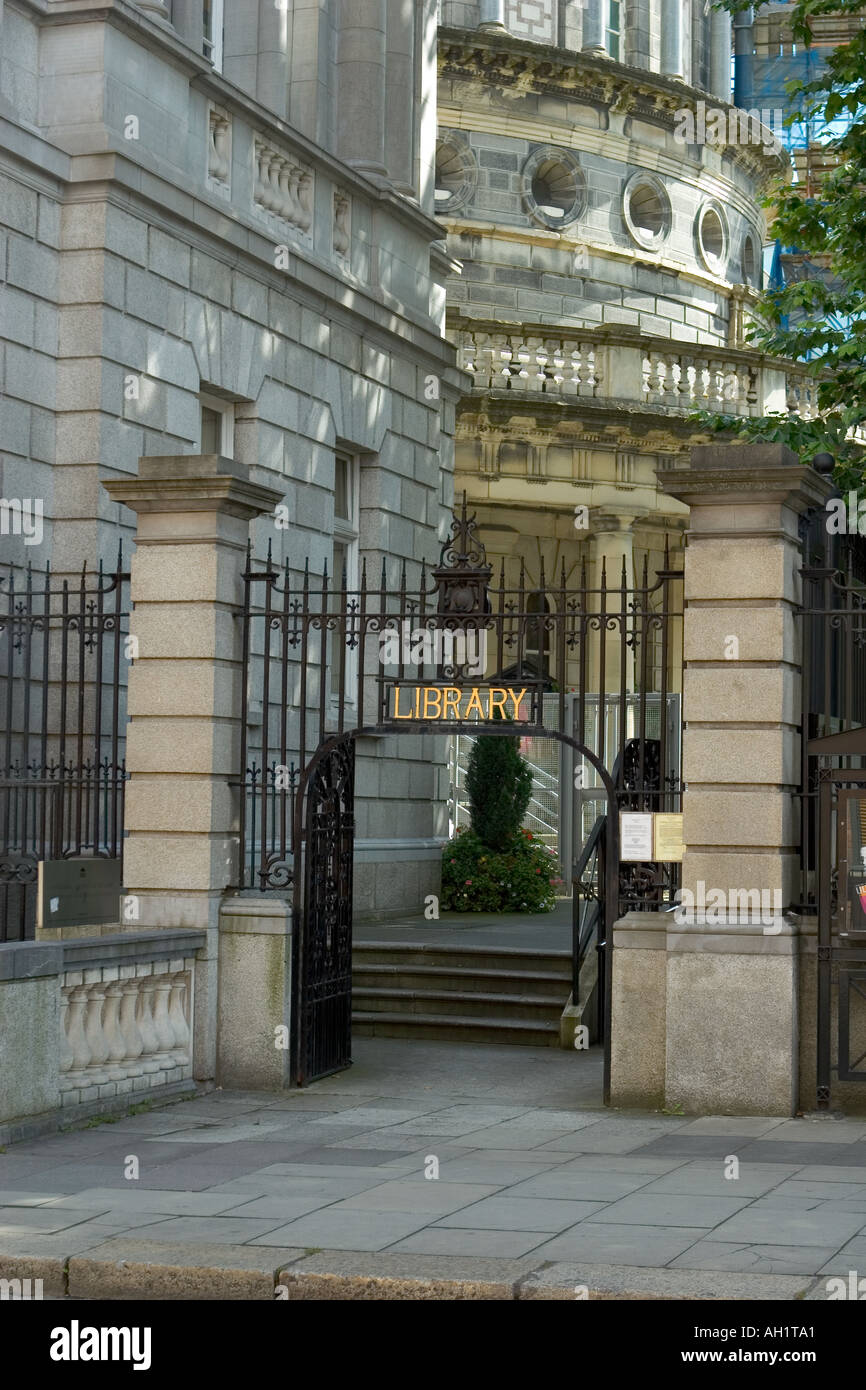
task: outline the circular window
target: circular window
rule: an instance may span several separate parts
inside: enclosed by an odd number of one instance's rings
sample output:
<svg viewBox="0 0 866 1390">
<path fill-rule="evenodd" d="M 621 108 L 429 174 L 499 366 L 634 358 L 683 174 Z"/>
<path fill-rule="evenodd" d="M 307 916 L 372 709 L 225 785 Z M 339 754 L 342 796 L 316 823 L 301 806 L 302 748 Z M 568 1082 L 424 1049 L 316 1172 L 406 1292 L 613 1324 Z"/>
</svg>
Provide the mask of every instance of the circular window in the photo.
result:
<svg viewBox="0 0 866 1390">
<path fill-rule="evenodd" d="M 468 199 L 475 185 L 476 166 L 468 145 L 459 135 L 449 135 L 437 141 L 434 169 L 434 196 L 436 212 L 451 211 Z"/>
<path fill-rule="evenodd" d="M 747 233 L 743 242 L 741 267 L 743 284 L 755 286 L 757 277 L 757 257 L 755 241 L 752 235 Z"/>
<path fill-rule="evenodd" d="M 723 273 L 727 252 L 728 238 L 724 215 L 719 207 L 713 204 L 705 204 L 698 213 L 697 233 L 698 245 L 701 257 L 709 270 L 715 274 Z"/>
<path fill-rule="evenodd" d="M 632 177 L 627 184 L 623 196 L 623 214 L 628 229 L 631 235 L 640 245 L 652 249 L 660 245 L 668 236 L 671 226 L 671 206 L 666 190 L 660 181 L 650 176 L 639 174 Z"/>
<path fill-rule="evenodd" d="M 582 172 L 575 158 L 567 151 L 545 149 L 534 152 L 524 168 L 524 203 L 531 217 L 542 225 L 555 229 L 573 221 L 583 209 L 585 184 Z"/>
</svg>

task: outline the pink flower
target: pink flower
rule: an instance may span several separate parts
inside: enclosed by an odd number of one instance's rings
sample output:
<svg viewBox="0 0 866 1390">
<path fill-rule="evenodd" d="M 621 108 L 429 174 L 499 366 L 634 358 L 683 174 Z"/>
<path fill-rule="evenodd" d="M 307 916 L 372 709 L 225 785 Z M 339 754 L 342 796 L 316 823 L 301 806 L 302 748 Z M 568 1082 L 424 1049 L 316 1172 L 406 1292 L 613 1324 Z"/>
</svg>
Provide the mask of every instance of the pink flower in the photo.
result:
<svg viewBox="0 0 866 1390">
<path fill-rule="evenodd" d="M 465 881 L 466 885 L 471 885 L 472 881 L 473 880 L 467 880 Z"/>
</svg>

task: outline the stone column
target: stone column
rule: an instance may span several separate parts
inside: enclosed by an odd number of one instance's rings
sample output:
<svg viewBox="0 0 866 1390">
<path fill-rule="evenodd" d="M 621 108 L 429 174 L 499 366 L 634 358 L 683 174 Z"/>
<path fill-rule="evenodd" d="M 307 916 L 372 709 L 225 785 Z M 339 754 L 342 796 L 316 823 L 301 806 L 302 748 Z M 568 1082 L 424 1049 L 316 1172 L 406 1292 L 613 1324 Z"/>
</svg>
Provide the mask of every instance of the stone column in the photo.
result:
<svg viewBox="0 0 866 1390">
<path fill-rule="evenodd" d="M 684 73 L 682 0 L 661 0 L 661 73 L 668 76 L 683 77 Z"/>
<path fill-rule="evenodd" d="M 161 0 L 134 0 L 138 8 L 147 13 L 149 17 L 168 26 L 171 22 L 169 10 L 166 4 Z"/>
<path fill-rule="evenodd" d="M 238 771 L 242 634 L 237 615 L 250 519 L 273 510 L 282 497 L 276 490 L 251 483 L 245 465 L 219 456 L 183 455 L 140 459 L 139 476 L 104 483 L 113 501 L 125 504 L 138 514 L 137 548 L 131 565 L 131 632 L 139 651 L 130 669 L 126 763 L 131 777 L 125 797 L 124 892 L 135 900 L 137 916 L 124 915 L 132 928 L 195 926 L 208 931 L 207 959 L 196 973 L 196 1077 L 214 1076 L 216 1005 L 217 935 L 221 895 L 238 880 L 237 795 L 228 784 Z"/>
<path fill-rule="evenodd" d="M 385 103 L 387 113 L 401 113 L 400 119 L 387 119 L 385 130 L 385 162 L 390 180 L 397 190 L 409 196 L 415 196 L 414 178 L 415 174 L 414 159 L 418 116 L 418 94 L 416 90 L 416 23 L 412 7 L 407 7 L 402 0 L 387 0 L 386 79 Z"/>
<path fill-rule="evenodd" d="M 173 25 L 179 36 L 195 51 L 198 56 L 202 56 L 204 32 L 204 0 L 173 0 L 172 17 Z"/>
<path fill-rule="evenodd" d="M 604 39 L 604 0 L 586 0 L 583 16 L 582 51 L 592 54 L 606 55 L 606 51 Z"/>
<path fill-rule="evenodd" d="M 289 24 L 288 6 L 279 6 L 272 0 L 259 0 L 257 43 L 256 98 L 264 106 L 285 120 L 287 115 L 289 72 L 288 28 Z"/>
<path fill-rule="evenodd" d="M 792 1113 L 797 1106 L 797 934 L 783 913 L 799 895 L 795 796 L 799 781 L 799 648 L 794 613 L 799 597 L 798 517 L 810 507 L 823 507 L 831 485 L 780 444 L 693 448 L 690 468 L 659 470 L 660 487 L 691 507 L 684 570 L 684 856 L 681 906 L 666 918 L 665 1001 L 653 1000 L 653 1016 L 665 1019 L 664 1093 L 668 1104 L 703 1113 Z M 621 1045 L 627 1030 L 628 990 L 658 988 L 660 939 L 648 942 L 646 914 L 629 914 L 614 931 L 612 1038 L 623 1024 L 613 1063 L 612 1101 L 635 1101 L 634 1074 L 641 1070 L 653 1077 L 652 1096 L 658 1094 L 658 1033 L 654 1064 Z M 643 987 L 636 981 L 643 953 L 622 948 L 638 944 L 650 961 Z"/>
<path fill-rule="evenodd" d="M 488 31 L 505 31 L 505 0 L 480 0 L 480 18 L 478 26 L 479 30 Z"/>
<path fill-rule="evenodd" d="M 732 45 L 732 27 L 731 16 L 729 11 L 710 9 L 710 89 L 715 96 L 726 103 L 730 103 L 732 99 L 732 72 L 731 67 Z"/>
<path fill-rule="evenodd" d="M 337 73 L 339 117 L 338 138 L 338 155 L 350 164 L 366 173 L 383 176 L 387 174 L 385 162 L 385 112 L 387 0 L 356 0 L 352 7 L 344 7 L 344 18 L 339 32 Z"/>
</svg>

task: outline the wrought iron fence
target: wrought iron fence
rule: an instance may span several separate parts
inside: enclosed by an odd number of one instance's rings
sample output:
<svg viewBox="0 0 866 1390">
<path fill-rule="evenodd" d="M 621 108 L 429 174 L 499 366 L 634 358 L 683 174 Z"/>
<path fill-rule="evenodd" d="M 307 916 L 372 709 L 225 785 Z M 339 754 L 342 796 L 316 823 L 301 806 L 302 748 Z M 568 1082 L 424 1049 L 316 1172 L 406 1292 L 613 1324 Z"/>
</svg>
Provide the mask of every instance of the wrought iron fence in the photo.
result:
<svg viewBox="0 0 866 1390">
<path fill-rule="evenodd" d="M 0 940 L 26 939 L 34 934 L 38 867 L 41 860 L 91 856 L 121 858 L 123 838 L 125 691 L 129 657 L 127 575 L 120 552 L 113 572 L 83 570 L 78 580 L 58 579 L 50 573 L 8 569 L 0 575 L 0 709 L 2 716 L 0 779 Z"/>
<path fill-rule="evenodd" d="M 630 747 L 636 748 L 635 785 L 649 788 L 648 733 L 655 701 L 666 711 L 670 692 L 678 688 L 681 666 L 682 576 L 665 555 L 662 568 L 651 576 L 646 561 L 638 584 L 627 576 L 624 564 L 610 581 L 603 565 L 597 585 L 590 584 L 585 562 L 569 575 L 563 561 L 553 581 L 530 582 L 521 564 L 517 585 L 507 585 L 503 561 L 497 583 L 464 511 L 436 567 L 417 566 L 417 582 L 410 587 L 407 567 L 382 560 L 376 582 L 364 560 L 358 585 L 349 586 L 345 569 L 334 585 L 326 570 L 320 575 L 249 556 L 245 572 L 242 743 L 238 783 L 241 790 L 241 889 L 284 891 L 294 882 L 294 798 L 302 771 L 324 737 L 355 729 L 397 733 L 393 691 L 420 683 L 451 683 L 456 688 L 503 682 L 524 693 L 517 733 L 559 732 L 600 748 L 609 766 Z M 655 756 L 666 773 L 653 785 L 654 809 L 677 809 L 676 792 L 666 781 L 670 732 L 662 717 Z M 632 713 L 617 722 L 614 742 L 592 724 L 600 693 Z M 417 733 L 451 733 L 457 726 L 418 720 L 410 727 Z M 483 731 L 474 718 L 459 727 L 463 733 Z"/>
</svg>

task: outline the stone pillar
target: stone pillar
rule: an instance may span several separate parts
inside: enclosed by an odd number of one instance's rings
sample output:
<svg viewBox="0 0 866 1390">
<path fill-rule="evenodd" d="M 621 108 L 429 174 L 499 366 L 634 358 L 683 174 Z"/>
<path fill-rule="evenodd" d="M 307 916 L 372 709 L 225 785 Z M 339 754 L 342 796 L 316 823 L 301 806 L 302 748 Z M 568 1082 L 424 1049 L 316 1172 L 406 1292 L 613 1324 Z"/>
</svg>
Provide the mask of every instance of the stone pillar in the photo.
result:
<svg viewBox="0 0 866 1390">
<path fill-rule="evenodd" d="M 661 74 L 682 78 L 684 74 L 683 33 L 683 17 L 682 0 L 661 0 Z"/>
<path fill-rule="evenodd" d="M 782 914 L 798 896 L 798 850 L 795 798 L 799 782 L 799 655 L 794 613 L 799 597 L 798 519 L 806 509 L 823 506 L 832 486 L 780 444 L 693 448 L 690 468 L 659 470 L 660 488 L 691 507 L 684 568 L 684 856 L 681 906 L 666 918 L 664 1094 L 668 1104 L 706 1113 L 794 1113 L 797 1101 L 797 931 Z M 643 952 L 620 949 L 636 943 L 647 914 L 631 914 L 617 925 L 614 936 L 612 1037 L 617 1037 L 618 1019 L 628 1028 L 626 991 L 658 989 L 658 943 Z M 619 1046 L 612 1056 L 611 1100 L 635 1103 L 633 1074 L 648 1065 L 634 1056 L 634 1048 Z M 641 985 L 641 956 L 653 960 Z M 658 1093 L 657 1064 L 652 1070 L 652 1096 Z"/>
<path fill-rule="evenodd" d="M 397 190 L 414 197 L 414 156 L 418 115 L 416 84 L 416 24 L 413 7 L 407 7 L 402 0 L 387 0 L 386 79 L 385 103 L 388 113 L 401 113 L 400 119 L 388 119 L 385 129 L 385 162 L 390 180 Z"/>
<path fill-rule="evenodd" d="M 203 53 L 204 21 L 204 0 L 173 0 L 172 19 L 176 32 L 200 57 Z"/>
<path fill-rule="evenodd" d="M 356 0 L 352 6 L 344 8 L 338 43 L 338 66 L 337 71 L 339 112 L 338 153 L 349 164 L 368 174 L 385 176 L 385 111 L 387 0 Z"/>
<path fill-rule="evenodd" d="M 290 905 L 276 898 L 236 896 L 224 899 L 221 914 L 219 944 L 219 1036 L 216 1079 L 220 1086 L 230 1088 L 276 1090 L 287 1086 L 290 1080 L 292 911 Z"/>
<path fill-rule="evenodd" d="M 604 0 L 586 0 L 583 16 L 582 51 L 593 54 L 606 55 L 606 51 L 604 39 Z"/>
<path fill-rule="evenodd" d="M 727 103 L 732 101 L 732 71 L 731 67 L 732 47 L 732 25 L 730 12 L 724 10 L 710 9 L 710 89 L 717 98 Z"/>
<path fill-rule="evenodd" d="M 149 17 L 167 26 L 171 24 L 170 14 L 166 4 L 161 0 L 136 0 L 137 7 L 141 10 L 147 13 Z"/>
<path fill-rule="evenodd" d="M 480 0 L 480 13 L 479 30 L 488 31 L 505 31 L 505 0 Z"/>
<path fill-rule="evenodd" d="M 256 99 L 269 110 L 274 112 L 284 120 L 287 116 L 289 73 L 288 41 L 289 7 L 275 4 L 273 0 L 259 0 L 257 42 Z"/>
<path fill-rule="evenodd" d="M 183 455 L 140 459 L 139 476 L 104 483 L 113 501 L 125 504 L 138 514 L 137 548 L 131 565 L 131 632 L 139 651 L 130 669 L 126 763 L 131 777 L 125 797 L 124 892 L 136 899 L 137 917 L 128 917 L 131 928 L 194 926 L 209 932 L 206 959 L 196 974 L 196 1077 L 213 1076 L 215 1055 L 217 933 L 222 893 L 238 881 L 237 794 L 228 786 L 238 767 L 242 635 L 237 613 L 250 519 L 271 511 L 283 497 L 276 490 L 251 483 L 245 465 L 219 456 Z"/>
</svg>

